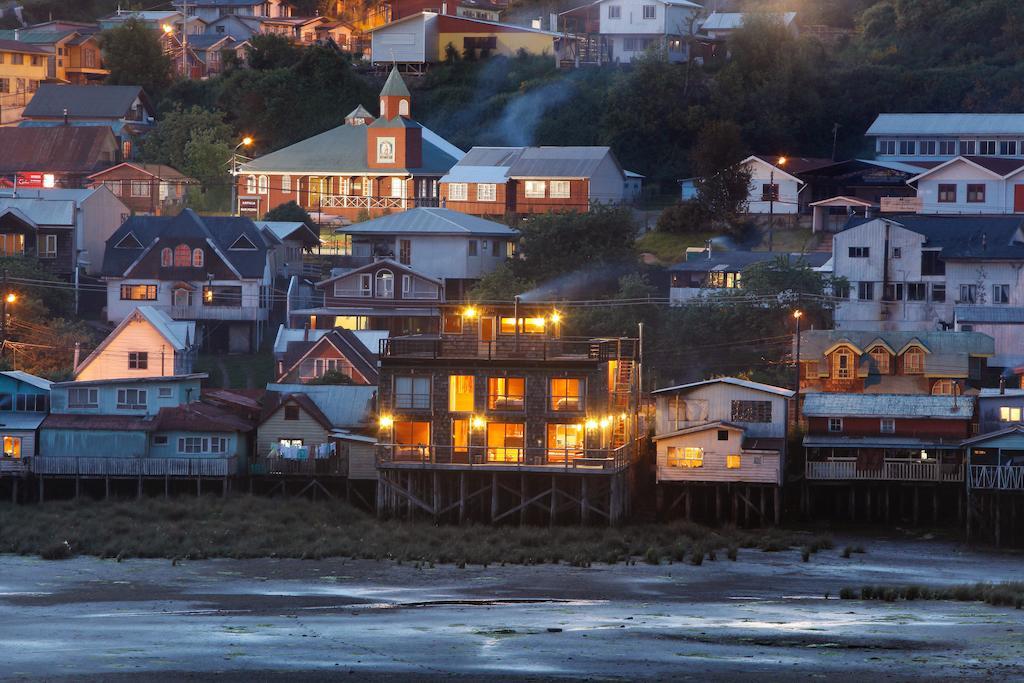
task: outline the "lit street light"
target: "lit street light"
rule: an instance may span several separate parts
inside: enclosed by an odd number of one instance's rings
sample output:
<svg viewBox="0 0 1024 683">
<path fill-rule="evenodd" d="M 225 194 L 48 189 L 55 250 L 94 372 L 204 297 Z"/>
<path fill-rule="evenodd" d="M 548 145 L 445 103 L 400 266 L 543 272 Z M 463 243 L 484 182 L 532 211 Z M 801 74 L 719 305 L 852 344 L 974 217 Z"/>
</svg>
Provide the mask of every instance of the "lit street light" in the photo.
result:
<svg viewBox="0 0 1024 683">
<path fill-rule="evenodd" d="M 231 159 L 231 176 L 232 174 L 231 185 L 232 215 L 238 215 L 237 196 L 238 153 L 238 150 L 243 147 L 248 147 L 252 145 L 254 141 L 251 136 L 246 136 L 233 148 Z"/>
</svg>

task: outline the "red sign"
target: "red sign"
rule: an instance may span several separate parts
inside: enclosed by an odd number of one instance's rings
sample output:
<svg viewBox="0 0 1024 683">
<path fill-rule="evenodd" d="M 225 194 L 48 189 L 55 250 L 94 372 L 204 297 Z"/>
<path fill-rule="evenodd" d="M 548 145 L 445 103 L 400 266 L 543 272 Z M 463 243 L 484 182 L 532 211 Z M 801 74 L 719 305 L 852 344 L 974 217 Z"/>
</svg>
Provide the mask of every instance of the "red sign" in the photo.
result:
<svg viewBox="0 0 1024 683">
<path fill-rule="evenodd" d="M 239 197 L 238 204 L 238 213 L 241 215 L 245 215 L 260 216 L 260 197 Z"/>
<path fill-rule="evenodd" d="M 17 174 L 17 184 L 19 187 L 32 188 L 51 188 L 55 186 L 55 179 L 53 174 L 38 172 L 24 172 Z"/>
</svg>

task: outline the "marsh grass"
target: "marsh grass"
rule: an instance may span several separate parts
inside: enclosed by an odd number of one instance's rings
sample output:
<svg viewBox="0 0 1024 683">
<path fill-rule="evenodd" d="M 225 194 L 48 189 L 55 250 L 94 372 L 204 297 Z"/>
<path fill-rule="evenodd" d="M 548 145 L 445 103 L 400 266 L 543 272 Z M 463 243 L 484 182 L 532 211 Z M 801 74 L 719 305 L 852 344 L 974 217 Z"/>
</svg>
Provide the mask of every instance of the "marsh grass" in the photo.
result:
<svg viewBox="0 0 1024 683">
<path fill-rule="evenodd" d="M 1020 609 L 1024 608 L 1024 582 L 980 583 L 944 587 L 932 587 L 920 585 L 890 586 L 878 586 L 866 585 L 858 590 L 851 587 L 845 587 L 840 590 L 840 598 L 850 600 L 876 600 L 888 602 L 926 600 L 973 602 L 982 602 L 996 606 L 1010 606 Z"/>
<path fill-rule="evenodd" d="M 58 501 L 35 505 L 0 504 L 0 552 L 39 555 L 48 559 L 62 559 L 80 554 L 103 557 L 180 559 L 282 557 L 316 559 L 330 557 L 397 560 L 415 565 L 433 563 L 470 565 L 567 563 L 584 568 L 594 563 L 685 561 L 698 565 L 706 558 L 713 559 L 716 550 L 726 550 L 732 560 L 737 547 L 779 551 L 807 544 L 821 545 L 822 541 L 800 531 L 713 529 L 687 522 L 609 527 L 436 526 L 428 522 L 381 521 L 342 502 L 240 496 L 224 498 L 210 496 L 122 501 Z"/>
</svg>

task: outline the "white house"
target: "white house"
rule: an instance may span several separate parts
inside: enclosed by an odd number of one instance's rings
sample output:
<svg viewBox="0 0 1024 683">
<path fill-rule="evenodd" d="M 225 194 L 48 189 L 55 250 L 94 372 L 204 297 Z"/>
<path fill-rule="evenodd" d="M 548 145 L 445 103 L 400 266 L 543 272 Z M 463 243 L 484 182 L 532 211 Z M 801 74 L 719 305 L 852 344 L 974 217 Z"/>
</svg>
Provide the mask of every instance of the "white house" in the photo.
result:
<svg viewBox="0 0 1024 683">
<path fill-rule="evenodd" d="M 139 306 L 120 323 L 75 369 L 75 380 L 82 381 L 184 375 L 191 374 L 196 349 L 195 340 L 195 322 L 173 320 L 169 315 L 150 306 Z"/>
<path fill-rule="evenodd" d="M 1024 213 L 1024 158 L 981 157 L 977 156 L 957 156 L 915 176 L 907 182 L 916 186 L 919 212 L 929 214 L 997 214 Z"/>
<path fill-rule="evenodd" d="M 957 312 L 977 318 L 979 307 L 1000 316 L 996 311 L 1024 307 L 1024 286 L 1019 277 L 1024 264 L 1024 216 L 961 216 L 909 215 L 895 218 L 858 219 L 851 227 L 835 235 L 833 246 L 834 276 L 848 280 L 849 290 L 835 293 L 842 299 L 835 311 L 836 326 L 841 329 L 914 330 L 950 329 L 955 325 Z M 965 331 L 976 329 L 965 318 L 959 328 Z M 996 346 L 996 354 L 1011 352 L 1006 346 Z"/>
<path fill-rule="evenodd" d="M 910 113 L 888 113 L 879 115 L 864 135 L 874 140 L 876 159 L 888 161 L 945 161 L 957 156 L 975 156 L 1017 158 L 1024 158 L 1024 114 Z"/>
<path fill-rule="evenodd" d="M 726 377 L 660 389 L 652 392 L 656 400 L 656 426 L 654 439 L 657 451 L 657 478 L 660 500 L 667 485 L 702 484 L 708 491 L 707 484 L 739 484 L 763 485 L 772 494 L 776 522 L 781 511 L 778 488 L 782 485 L 786 447 L 787 401 L 795 394 L 792 390 L 730 377 Z M 697 491 L 684 486 L 682 490 L 689 500 Z"/>
<path fill-rule="evenodd" d="M 211 22 L 228 15 L 282 18 L 293 16 L 294 5 L 287 0 L 175 0 L 174 5 L 177 9 L 187 10 L 188 16 L 195 16 L 207 22 Z"/>
<path fill-rule="evenodd" d="M 726 38 L 743 26 L 747 14 L 738 12 L 713 12 L 700 24 L 701 31 L 709 37 L 715 39 L 722 39 Z M 770 13 L 765 16 L 777 21 L 790 32 L 794 35 L 798 35 L 799 31 L 796 21 L 797 12 L 787 12 L 783 13 Z"/>
<path fill-rule="evenodd" d="M 628 63 L 652 47 L 666 48 L 669 61 L 682 62 L 688 58 L 688 44 L 686 38 L 696 31 L 696 16 L 702 10 L 701 6 L 688 0 L 601 0 L 597 3 L 600 13 L 599 17 L 600 34 L 612 62 Z"/>
<path fill-rule="evenodd" d="M 748 169 L 751 175 L 750 186 L 746 211 L 750 214 L 797 214 L 799 209 L 799 194 L 805 183 L 785 168 L 789 160 L 784 157 L 773 158 L 753 155 L 741 161 L 741 165 Z"/>
<path fill-rule="evenodd" d="M 320 244 L 319 236 L 303 222 L 257 221 L 256 224 L 264 234 L 270 247 L 269 255 L 271 273 L 278 277 L 302 276 L 304 272 L 303 254 Z"/>
</svg>

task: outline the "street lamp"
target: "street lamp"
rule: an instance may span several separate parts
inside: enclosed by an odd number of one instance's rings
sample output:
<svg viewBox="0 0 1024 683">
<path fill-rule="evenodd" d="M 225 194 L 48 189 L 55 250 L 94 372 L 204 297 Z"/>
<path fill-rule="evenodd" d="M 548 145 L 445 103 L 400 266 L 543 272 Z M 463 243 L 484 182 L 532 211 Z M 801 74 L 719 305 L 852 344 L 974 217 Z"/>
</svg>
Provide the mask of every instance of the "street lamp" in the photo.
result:
<svg viewBox="0 0 1024 683">
<path fill-rule="evenodd" d="M 768 252 L 773 251 L 774 214 L 774 204 L 778 196 L 774 179 L 774 171 L 776 167 L 782 168 L 787 162 L 786 156 L 780 156 L 774 165 L 771 165 L 770 173 L 769 192 L 770 216 L 768 242 Z"/>
<path fill-rule="evenodd" d="M 253 138 L 249 136 L 245 136 L 234 148 L 231 159 L 231 171 L 232 179 L 231 186 L 232 190 L 231 194 L 232 200 L 232 215 L 238 215 L 237 198 L 237 185 L 238 163 L 238 150 L 242 147 L 250 147 L 253 143 Z"/>
<path fill-rule="evenodd" d="M 7 307 L 16 303 L 18 299 L 17 295 L 13 292 L 7 292 L 0 302 L 0 340 L 6 340 L 7 324 Z M 6 281 L 6 271 L 4 274 L 4 278 Z"/>
<path fill-rule="evenodd" d="M 795 335 L 796 339 L 795 350 L 795 408 L 794 425 L 799 428 L 800 410 L 800 339 L 801 321 L 803 313 L 798 309 L 793 311 L 793 316 L 795 320 Z"/>
</svg>

